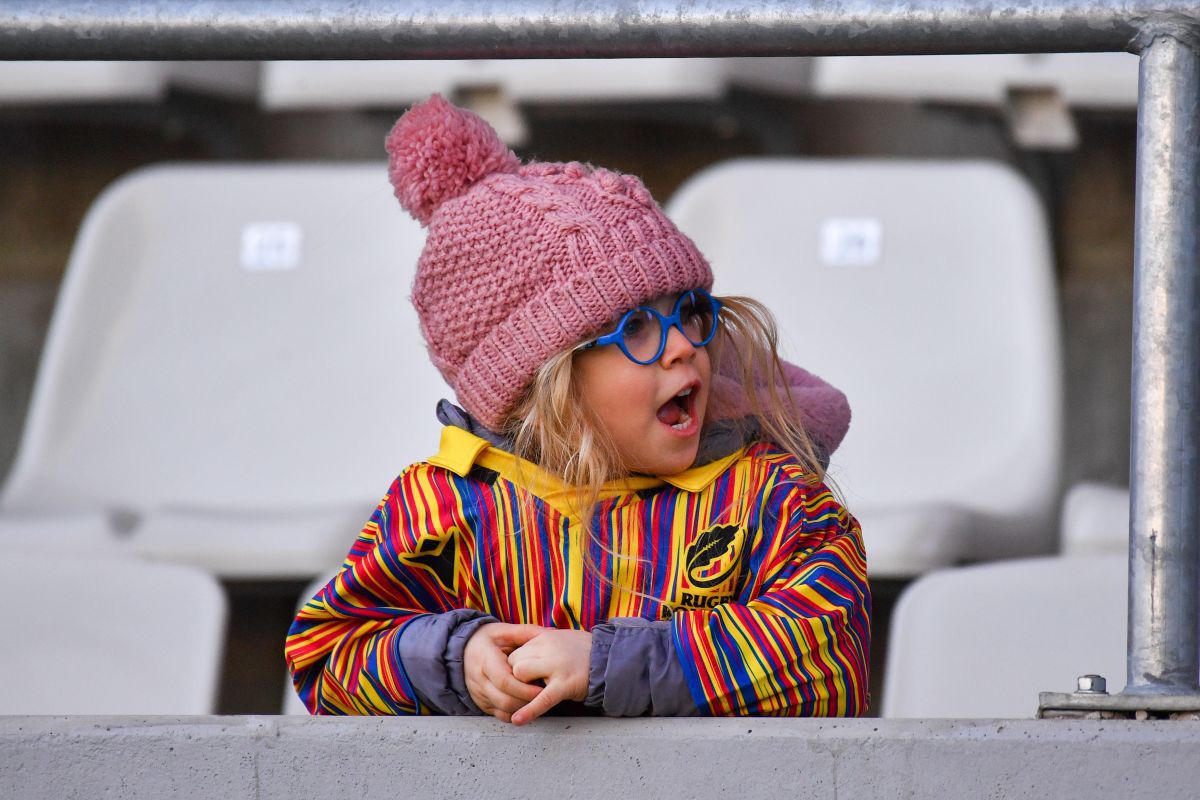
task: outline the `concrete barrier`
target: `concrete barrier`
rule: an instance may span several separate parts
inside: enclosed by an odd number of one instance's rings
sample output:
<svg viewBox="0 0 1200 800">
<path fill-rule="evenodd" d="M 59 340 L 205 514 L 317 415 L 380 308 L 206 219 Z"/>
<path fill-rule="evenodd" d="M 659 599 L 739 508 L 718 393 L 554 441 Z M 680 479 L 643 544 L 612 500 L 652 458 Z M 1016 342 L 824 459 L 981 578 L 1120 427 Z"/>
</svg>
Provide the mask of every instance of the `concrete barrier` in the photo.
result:
<svg viewBox="0 0 1200 800">
<path fill-rule="evenodd" d="M 1200 779 L 1200 722 L 1077 720 L 924 721 L 920 720 L 667 720 L 546 719 L 520 730 L 490 719 L 221 717 L 156 718 L 106 717 L 4 717 L 0 719 L 0 796 L 7 798 L 74 798 L 259 800 L 488 798 L 600 798 L 621 800 L 724 797 L 752 800 L 819 797 L 868 798 L 1155 798 L 1196 798 Z"/>
</svg>

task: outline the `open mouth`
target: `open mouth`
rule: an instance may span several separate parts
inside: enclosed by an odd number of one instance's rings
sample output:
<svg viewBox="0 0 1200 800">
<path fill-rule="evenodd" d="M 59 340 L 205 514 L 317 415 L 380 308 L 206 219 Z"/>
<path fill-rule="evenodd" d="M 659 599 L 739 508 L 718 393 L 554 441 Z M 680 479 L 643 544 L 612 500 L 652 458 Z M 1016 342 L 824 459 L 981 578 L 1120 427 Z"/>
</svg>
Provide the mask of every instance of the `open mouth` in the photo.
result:
<svg viewBox="0 0 1200 800">
<path fill-rule="evenodd" d="M 659 421 L 677 431 L 683 432 L 692 427 L 695 416 L 695 405 L 694 392 L 697 387 L 693 385 L 689 385 L 657 409 L 656 416 Z"/>
</svg>

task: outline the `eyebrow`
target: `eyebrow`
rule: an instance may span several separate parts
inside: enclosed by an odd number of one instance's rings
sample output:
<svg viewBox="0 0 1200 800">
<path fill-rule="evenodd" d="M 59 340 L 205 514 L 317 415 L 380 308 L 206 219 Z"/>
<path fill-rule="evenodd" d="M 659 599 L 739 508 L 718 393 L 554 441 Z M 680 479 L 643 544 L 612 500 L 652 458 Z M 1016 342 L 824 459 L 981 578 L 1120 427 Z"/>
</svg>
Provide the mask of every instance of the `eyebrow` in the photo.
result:
<svg viewBox="0 0 1200 800">
<path fill-rule="evenodd" d="M 675 294 L 664 295 L 648 303 L 642 303 L 641 306 L 647 306 L 652 307 L 666 315 L 672 311 L 676 302 L 685 294 L 691 290 L 685 290 Z M 661 307 L 655 303 L 663 300 L 663 304 Z"/>
</svg>

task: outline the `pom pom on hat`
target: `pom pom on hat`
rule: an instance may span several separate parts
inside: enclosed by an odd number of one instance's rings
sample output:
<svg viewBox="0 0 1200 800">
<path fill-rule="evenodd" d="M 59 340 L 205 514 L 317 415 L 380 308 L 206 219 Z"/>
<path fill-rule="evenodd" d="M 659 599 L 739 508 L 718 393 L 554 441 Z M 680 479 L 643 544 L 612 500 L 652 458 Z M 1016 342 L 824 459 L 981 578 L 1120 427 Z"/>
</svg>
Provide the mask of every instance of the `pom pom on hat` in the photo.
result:
<svg viewBox="0 0 1200 800">
<path fill-rule="evenodd" d="M 530 163 L 523 166 L 484 120 L 436 95 L 403 114 L 388 137 L 389 175 L 401 205 L 427 229 L 410 294 L 430 356 L 464 408 L 486 428 L 501 430 L 545 360 L 594 334 L 624 311 L 659 296 L 713 284 L 711 268 L 692 242 L 675 228 L 637 178 L 579 164 Z"/>
<path fill-rule="evenodd" d="M 386 140 L 386 147 L 389 154 L 389 176 L 395 195 L 405 210 L 423 225 L 428 225 L 436 208 L 444 202 L 464 194 L 478 181 L 491 174 L 516 172 L 520 166 L 518 158 L 503 143 L 488 123 L 474 113 L 451 104 L 437 93 L 427 100 L 414 106 L 398 120 Z"/>
</svg>

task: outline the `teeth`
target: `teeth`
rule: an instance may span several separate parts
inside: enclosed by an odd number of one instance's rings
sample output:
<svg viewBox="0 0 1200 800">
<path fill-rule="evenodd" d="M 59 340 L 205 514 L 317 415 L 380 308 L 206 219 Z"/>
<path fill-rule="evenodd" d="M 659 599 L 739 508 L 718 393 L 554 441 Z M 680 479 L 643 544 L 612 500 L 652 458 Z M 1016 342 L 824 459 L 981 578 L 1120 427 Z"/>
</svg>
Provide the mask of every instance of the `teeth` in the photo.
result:
<svg viewBox="0 0 1200 800">
<path fill-rule="evenodd" d="M 681 419 L 671 427 L 677 430 L 683 430 L 690 424 L 691 418 L 685 410 L 682 415 Z"/>
<path fill-rule="evenodd" d="M 689 387 L 677 394 L 676 397 L 685 397 L 690 395 L 692 391 L 692 387 Z"/>
</svg>

